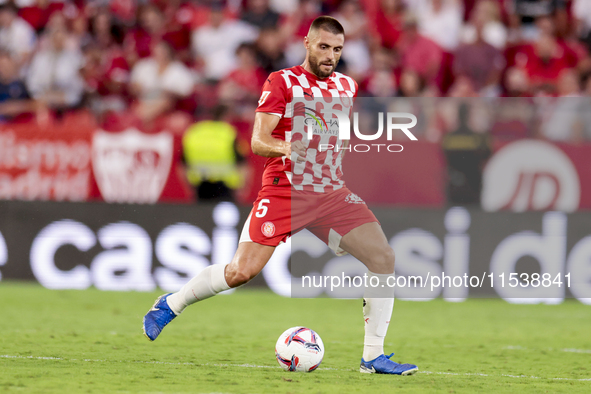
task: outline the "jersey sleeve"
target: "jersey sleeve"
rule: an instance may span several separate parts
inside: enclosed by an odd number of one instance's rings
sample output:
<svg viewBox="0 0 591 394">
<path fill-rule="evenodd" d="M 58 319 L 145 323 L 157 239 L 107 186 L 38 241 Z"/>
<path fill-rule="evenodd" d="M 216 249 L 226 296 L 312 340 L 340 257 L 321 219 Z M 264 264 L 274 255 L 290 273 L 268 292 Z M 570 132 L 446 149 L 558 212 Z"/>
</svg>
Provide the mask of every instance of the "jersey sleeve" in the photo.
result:
<svg viewBox="0 0 591 394">
<path fill-rule="evenodd" d="M 270 74 L 263 86 L 261 94 L 256 112 L 261 112 L 273 114 L 282 117 L 284 116 L 288 99 L 286 84 L 281 74 L 277 72 Z"/>
</svg>

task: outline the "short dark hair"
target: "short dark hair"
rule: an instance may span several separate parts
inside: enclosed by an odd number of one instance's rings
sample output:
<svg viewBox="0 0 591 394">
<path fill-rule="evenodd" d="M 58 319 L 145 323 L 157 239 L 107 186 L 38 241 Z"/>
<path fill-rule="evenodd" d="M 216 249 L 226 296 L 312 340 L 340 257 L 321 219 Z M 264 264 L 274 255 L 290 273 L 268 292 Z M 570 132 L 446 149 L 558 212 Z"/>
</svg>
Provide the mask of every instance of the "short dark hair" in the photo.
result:
<svg viewBox="0 0 591 394">
<path fill-rule="evenodd" d="M 242 51 L 247 51 L 255 55 L 256 55 L 256 46 L 254 43 L 248 42 L 243 42 L 236 48 L 235 53 L 238 54 Z"/>
<path fill-rule="evenodd" d="M 0 12 L 4 11 L 9 12 L 14 14 L 18 14 L 18 12 L 19 8 L 15 5 L 13 1 L 7 1 L 1 4 L 0 5 Z"/>
<path fill-rule="evenodd" d="M 320 16 L 315 19 L 312 23 L 310 27 L 310 31 L 317 30 L 321 29 L 336 35 L 336 34 L 340 34 L 344 35 L 345 33 L 344 29 L 340 22 L 336 19 L 332 17 L 328 16 Z"/>
</svg>

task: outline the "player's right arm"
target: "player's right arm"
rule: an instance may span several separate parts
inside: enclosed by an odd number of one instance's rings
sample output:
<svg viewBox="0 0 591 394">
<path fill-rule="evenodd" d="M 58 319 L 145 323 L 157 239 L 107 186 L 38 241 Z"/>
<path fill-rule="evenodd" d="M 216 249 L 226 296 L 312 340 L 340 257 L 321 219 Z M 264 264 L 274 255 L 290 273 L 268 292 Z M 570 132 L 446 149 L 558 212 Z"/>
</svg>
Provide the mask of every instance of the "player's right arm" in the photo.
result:
<svg viewBox="0 0 591 394">
<path fill-rule="evenodd" d="M 275 137 L 272 134 L 279 122 L 286 112 L 286 104 L 289 100 L 289 96 L 284 79 L 278 71 L 270 75 L 263 86 L 260 100 L 257 107 L 251 142 L 251 148 L 255 154 L 266 157 L 279 157 L 286 156 L 293 160 L 297 158 L 298 163 L 304 161 L 305 151 L 304 145 L 299 141 L 291 143 Z"/>
<path fill-rule="evenodd" d="M 300 140 L 292 143 L 273 137 L 272 133 L 275 129 L 280 119 L 277 115 L 260 112 L 256 112 L 253 133 L 251 141 L 251 147 L 254 154 L 266 157 L 279 157 L 286 156 L 291 159 L 293 152 L 297 154 L 297 161 L 302 162 L 306 153 L 305 148 Z"/>
</svg>

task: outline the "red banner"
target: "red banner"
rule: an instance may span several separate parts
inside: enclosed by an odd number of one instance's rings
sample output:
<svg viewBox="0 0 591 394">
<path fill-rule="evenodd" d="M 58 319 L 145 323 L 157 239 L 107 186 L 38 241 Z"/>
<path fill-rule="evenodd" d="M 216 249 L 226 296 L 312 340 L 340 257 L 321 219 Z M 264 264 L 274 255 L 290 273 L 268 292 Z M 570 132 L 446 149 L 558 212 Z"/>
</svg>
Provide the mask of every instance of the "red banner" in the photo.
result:
<svg viewBox="0 0 591 394">
<path fill-rule="evenodd" d="M 90 163 L 91 139 L 94 126 L 90 123 L 79 120 L 74 122 L 66 121 L 41 127 L 35 123 L 0 125 L 0 199 L 86 201 L 89 196 L 91 172 Z"/>
</svg>

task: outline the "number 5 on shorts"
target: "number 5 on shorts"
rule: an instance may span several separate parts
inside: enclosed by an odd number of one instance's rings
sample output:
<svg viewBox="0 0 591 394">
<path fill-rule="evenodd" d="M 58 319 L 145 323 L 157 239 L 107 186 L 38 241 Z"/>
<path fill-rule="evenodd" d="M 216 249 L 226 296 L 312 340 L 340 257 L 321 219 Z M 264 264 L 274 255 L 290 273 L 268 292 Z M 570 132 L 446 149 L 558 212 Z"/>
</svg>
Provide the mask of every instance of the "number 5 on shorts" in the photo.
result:
<svg viewBox="0 0 591 394">
<path fill-rule="evenodd" d="M 268 199 L 262 199 L 259 203 L 258 207 L 255 214 L 256 217 L 260 218 L 264 217 L 267 213 L 268 209 L 268 207 L 264 205 L 270 203 L 270 200 Z"/>
</svg>

